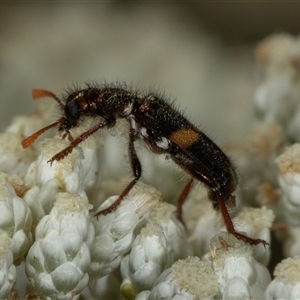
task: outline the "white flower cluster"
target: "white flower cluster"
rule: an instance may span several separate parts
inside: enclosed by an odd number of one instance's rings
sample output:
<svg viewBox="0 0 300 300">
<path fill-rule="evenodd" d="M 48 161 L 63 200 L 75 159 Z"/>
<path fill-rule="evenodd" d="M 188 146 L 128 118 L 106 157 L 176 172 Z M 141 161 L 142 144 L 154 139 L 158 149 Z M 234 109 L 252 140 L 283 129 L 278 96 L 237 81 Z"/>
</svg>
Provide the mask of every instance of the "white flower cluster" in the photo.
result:
<svg viewBox="0 0 300 300">
<path fill-rule="evenodd" d="M 299 76 L 300 66 L 300 37 L 296 37 L 286 34 L 276 34 L 267 38 L 258 45 L 256 51 L 257 58 L 261 65 L 263 79 L 261 84 L 258 88 L 255 95 L 255 107 L 258 118 L 266 122 L 274 122 L 279 124 L 286 133 L 289 138 L 295 141 L 300 141 L 299 135 L 300 131 L 300 105 L 299 101 L 300 93 L 300 80 Z"/>
<path fill-rule="evenodd" d="M 300 299 L 300 271 L 299 273 L 300 265 L 300 257 L 289 258 L 285 259 L 280 263 L 276 266 L 274 273 L 275 278 L 268 287 L 265 293 L 265 299 Z"/>
<path fill-rule="evenodd" d="M 300 37 L 296 37 L 286 34 L 274 34 L 258 44 L 256 51 L 262 77 L 261 83 L 256 92 L 255 99 L 256 124 L 246 141 L 236 145 L 229 145 L 228 150 L 236 160 L 238 167 L 242 174 L 241 179 L 241 185 L 247 188 L 247 191 L 241 190 L 241 197 L 253 205 L 265 206 L 275 214 L 275 222 L 272 227 L 277 244 L 270 249 L 273 260 L 272 265 L 277 265 L 274 272 L 275 278 L 267 288 L 264 299 L 300 299 L 299 288 L 300 280 L 299 275 L 300 235 L 300 146 L 300 91 Z M 267 256 L 261 260 L 256 254 L 255 258 L 264 263 L 268 260 Z M 286 256 L 287 258 L 280 263 Z"/>
<path fill-rule="evenodd" d="M 183 225 L 176 217 L 176 207 L 173 199 L 165 199 L 154 187 L 138 182 L 115 210 L 105 215 L 94 217 L 94 213 L 110 206 L 119 197 L 108 193 L 116 190 L 120 193 L 127 180 L 108 178 L 102 168 L 107 162 L 111 151 L 102 151 L 102 142 L 96 135 L 83 142 L 61 161 L 48 162 L 54 155 L 68 146 L 69 142 L 58 137 L 44 138 L 25 150 L 21 148 L 21 139 L 48 124 L 52 110 L 44 110 L 41 105 L 38 112 L 29 117 L 22 116 L 15 118 L 5 132 L 0 135 L 0 264 L 0 299 L 113 299 L 119 300 L 192 299 L 293 299 L 300 298 L 299 288 L 300 224 L 300 144 L 296 144 L 300 131 L 300 108 L 298 94 L 300 95 L 300 43 L 298 39 L 288 35 L 274 35 L 259 44 L 256 52 L 264 77 L 255 95 L 256 125 L 243 142 L 224 145 L 226 150 L 236 163 L 240 179 L 240 189 L 237 196 L 238 212 L 232 219 L 237 230 L 251 237 L 266 240 L 271 246 L 250 246 L 238 240 L 226 232 L 221 216 L 213 209 L 205 188 L 200 184 L 193 189 L 183 207 Z M 273 282 L 267 267 L 270 261 L 276 265 Z M 27 285 L 25 293 L 16 287 L 22 284 Z M 152 165 L 154 172 L 160 173 L 160 166 Z M 161 180 L 163 184 L 171 182 L 172 174 L 170 170 L 168 181 Z M 168 189 L 175 190 L 176 180 Z M 277 249 L 273 245 L 273 239 L 277 239 Z M 271 238 L 271 228 L 276 234 Z M 118 165 L 114 173 L 118 175 Z"/>
<path fill-rule="evenodd" d="M 253 249 L 248 245 L 236 240 L 234 236 L 229 236 L 227 234 L 221 234 L 212 240 L 210 248 L 212 264 L 215 273 L 218 277 L 219 288 L 222 296 L 221 299 L 263 299 L 265 290 L 271 280 L 270 274 L 264 265 L 256 261 L 253 255 Z"/>
</svg>

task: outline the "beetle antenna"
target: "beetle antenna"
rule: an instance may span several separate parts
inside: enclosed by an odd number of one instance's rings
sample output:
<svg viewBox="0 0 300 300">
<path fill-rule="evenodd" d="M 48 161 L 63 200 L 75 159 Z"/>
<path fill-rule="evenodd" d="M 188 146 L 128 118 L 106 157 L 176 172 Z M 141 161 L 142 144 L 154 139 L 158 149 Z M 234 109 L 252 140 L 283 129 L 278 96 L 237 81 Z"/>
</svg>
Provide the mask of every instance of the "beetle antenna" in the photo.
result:
<svg viewBox="0 0 300 300">
<path fill-rule="evenodd" d="M 58 97 L 53 93 L 49 91 L 41 89 L 33 89 L 32 92 L 32 96 L 34 100 L 45 97 L 49 97 L 53 99 L 59 104 L 62 109 L 64 109 L 64 105 Z"/>
<path fill-rule="evenodd" d="M 21 143 L 23 148 L 27 148 L 28 147 L 41 135 L 45 132 L 52 128 L 61 124 L 64 120 L 64 118 L 60 118 L 59 120 L 39 130 L 23 140 Z"/>
</svg>

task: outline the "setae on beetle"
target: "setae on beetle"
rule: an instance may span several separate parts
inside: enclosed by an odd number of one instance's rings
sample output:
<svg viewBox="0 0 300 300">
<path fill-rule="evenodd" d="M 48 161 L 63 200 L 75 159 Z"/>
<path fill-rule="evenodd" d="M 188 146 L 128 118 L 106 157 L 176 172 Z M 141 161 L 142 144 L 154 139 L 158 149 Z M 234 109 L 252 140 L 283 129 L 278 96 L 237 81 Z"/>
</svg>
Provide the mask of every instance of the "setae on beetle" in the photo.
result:
<svg viewBox="0 0 300 300">
<path fill-rule="evenodd" d="M 152 152 L 159 154 L 168 154 L 175 163 L 191 176 L 179 198 L 177 216 L 182 222 L 182 206 L 188 195 L 195 181 L 201 181 L 208 189 L 208 196 L 216 210 L 221 211 L 227 230 L 237 238 L 252 245 L 262 244 L 267 246 L 267 242 L 261 239 L 253 239 L 236 231 L 228 211 L 227 206 L 231 207 L 235 206 L 235 197 L 234 193 L 238 183 L 237 173 L 231 161 L 218 146 L 188 120 L 169 103 L 160 96 L 154 93 L 142 93 L 138 91 L 132 91 L 125 85 L 120 86 L 116 85 L 105 84 L 101 86 L 87 85 L 84 89 L 71 91 L 62 100 L 51 92 L 44 90 L 33 90 L 33 98 L 36 99 L 48 96 L 54 99 L 59 105 L 62 111 L 62 116 L 55 122 L 41 129 L 22 141 L 23 148 L 27 148 L 42 134 L 53 127 L 57 127 L 63 138 L 69 138 L 70 145 L 52 157 L 49 162 L 58 161 L 67 156 L 77 145 L 100 129 L 114 126 L 117 118 L 125 118 L 128 122 L 129 128 L 128 147 L 130 163 L 134 177 L 111 206 L 97 213 L 96 216 L 109 213 L 113 211 L 141 177 L 142 168 L 134 146 L 134 141 L 138 139 L 142 140 Z M 97 124 L 74 139 L 70 133 L 70 129 L 79 126 L 87 116 L 99 119 Z"/>
</svg>

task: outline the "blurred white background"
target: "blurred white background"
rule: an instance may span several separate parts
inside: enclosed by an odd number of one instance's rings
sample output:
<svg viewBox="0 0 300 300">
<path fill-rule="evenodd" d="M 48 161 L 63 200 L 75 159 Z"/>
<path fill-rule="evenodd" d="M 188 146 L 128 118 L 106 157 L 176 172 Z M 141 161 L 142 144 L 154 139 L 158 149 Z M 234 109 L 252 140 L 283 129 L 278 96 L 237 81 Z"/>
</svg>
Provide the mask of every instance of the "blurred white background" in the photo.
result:
<svg viewBox="0 0 300 300">
<path fill-rule="evenodd" d="M 36 104 L 31 98 L 31 88 L 46 88 L 59 95 L 66 88 L 74 83 L 81 85 L 86 81 L 123 81 L 137 85 L 141 88 L 153 87 L 166 93 L 171 99 L 175 99 L 197 125 L 216 140 L 220 142 L 243 137 L 247 132 L 252 120 L 252 100 L 255 87 L 255 65 L 253 50 L 256 42 L 277 30 L 287 30 L 292 32 L 298 19 L 300 6 L 296 3 L 239 3 L 193 2 L 189 3 L 117 2 L 23 2 L 2 3 L 0 11 L 0 126 L 3 131 L 13 115 L 32 112 Z"/>
</svg>

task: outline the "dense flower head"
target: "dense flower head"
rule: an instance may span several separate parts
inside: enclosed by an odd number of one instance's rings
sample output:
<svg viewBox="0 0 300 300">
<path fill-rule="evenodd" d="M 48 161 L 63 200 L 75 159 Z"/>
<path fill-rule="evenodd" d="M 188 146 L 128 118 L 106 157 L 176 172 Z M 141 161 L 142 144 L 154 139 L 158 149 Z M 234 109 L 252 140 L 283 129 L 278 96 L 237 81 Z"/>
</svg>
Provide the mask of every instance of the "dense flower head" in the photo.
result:
<svg viewBox="0 0 300 300">
<path fill-rule="evenodd" d="M 182 215 L 176 204 L 175 195 L 180 195 L 179 185 L 173 171 L 162 166 L 146 153 L 137 151 L 138 157 L 145 156 L 142 177 L 136 184 L 129 171 L 127 176 L 123 176 L 123 165 L 115 159 L 117 153 L 115 144 L 107 142 L 107 137 L 98 133 L 83 139 L 76 147 L 72 146 L 76 137 L 92 127 L 95 122 L 81 122 L 80 126 L 55 136 L 49 131 L 24 151 L 21 146 L 21 141 L 30 134 L 49 124 L 53 111 L 42 106 L 32 116 L 18 116 L 0 136 L 0 299 L 13 299 L 18 281 L 27 281 L 28 287 L 24 299 L 102 299 L 150 300 L 159 299 L 286 299 L 299 298 L 300 200 L 300 147 L 298 143 L 300 139 L 300 87 L 299 80 L 300 44 L 298 39 L 288 35 L 274 35 L 259 44 L 256 54 L 263 71 L 263 77 L 253 97 L 256 116 L 255 124 L 241 142 L 228 142 L 224 148 L 235 164 L 239 178 L 239 187 L 235 192 L 237 205 L 235 210 L 230 211 L 235 229 L 252 238 L 265 240 L 269 245 L 250 246 L 227 233 L 219 211 L 214 209 L 206 187 L 200 183 L 195 184 L 182 208 Z M 129 129 L 122 131 L 128 123 L 117 124 L 107 133 L 123 137 L 128 144 Z M 278 256 L 273 280 L 267 266 L 274 253 Z M 118 205 L 114 205 L 130 181 L 133 186 Z M 123 160 L 133 168 L 136 158 Z M 55 155 L 64 149 L 68 150 L 58 160 Z M 153 177 L 153 186 L 142 181 Z M 22 262 L 25 266 L 26 275 L 19 266 Z"/>
</svg>

